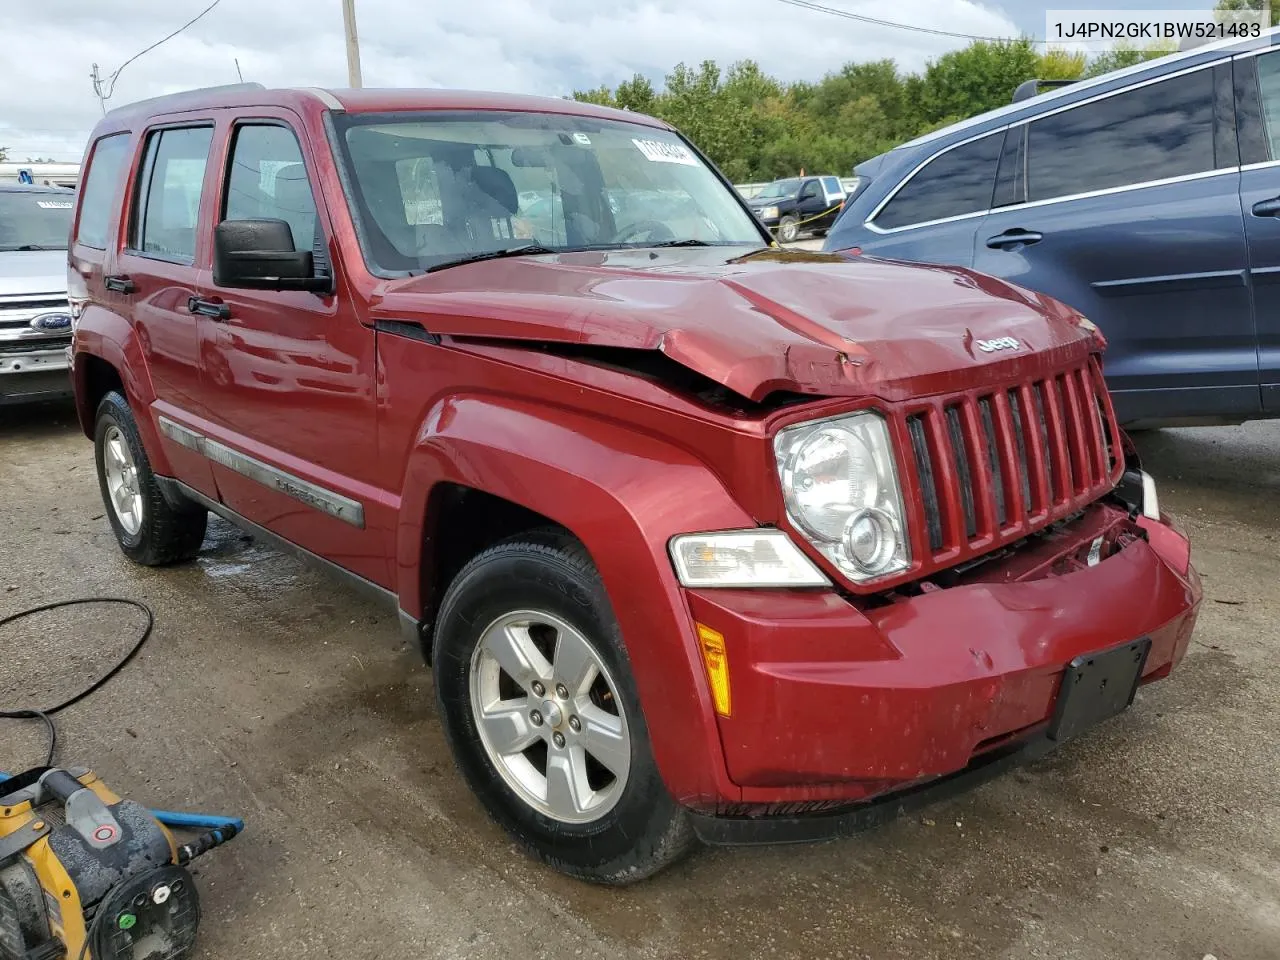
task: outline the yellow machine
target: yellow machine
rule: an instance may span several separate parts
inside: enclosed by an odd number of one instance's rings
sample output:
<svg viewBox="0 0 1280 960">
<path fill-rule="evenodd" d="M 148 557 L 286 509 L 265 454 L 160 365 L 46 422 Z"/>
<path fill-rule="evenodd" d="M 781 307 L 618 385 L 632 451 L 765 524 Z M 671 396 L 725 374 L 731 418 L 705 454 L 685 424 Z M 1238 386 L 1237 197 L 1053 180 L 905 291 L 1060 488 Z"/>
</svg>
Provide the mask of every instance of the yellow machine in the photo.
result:
<svg viewBox="0 0 1280 960">
<path fill-rule="evenodd" d="M 196 889 L 186 865 L 193 857 L 233 837 L 242 826 L 238 821 L 157 813 L 119 797 L 90 771 L 41 768 L 0 782 L 0 960 L 169 960 L 186 956 L 194 944 L 200 913 Z M 189 827 L 215 827 L 197 841 L 180 847 L 161 818 Z"/>
</svg>

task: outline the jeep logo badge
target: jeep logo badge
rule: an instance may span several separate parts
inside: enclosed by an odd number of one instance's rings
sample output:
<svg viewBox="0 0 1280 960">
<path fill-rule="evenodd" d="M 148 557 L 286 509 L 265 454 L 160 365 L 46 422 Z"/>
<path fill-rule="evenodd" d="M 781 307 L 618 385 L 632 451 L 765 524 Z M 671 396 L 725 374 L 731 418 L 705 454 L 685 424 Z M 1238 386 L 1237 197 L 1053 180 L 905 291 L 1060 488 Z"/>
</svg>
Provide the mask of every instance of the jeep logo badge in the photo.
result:
<svg viewBox="0 0 1280 960">
<path fill-rule="evenodd" d="M 979 350 L 985 353 L 991 353 L 1004 350 L 1013 350 L 1018 349 L 1021 345 L 1019 341 L 1015 338 L 1009 337 L 1002 337 L 988 340 L 977 340 L 976 345 Z"/>
</svg>

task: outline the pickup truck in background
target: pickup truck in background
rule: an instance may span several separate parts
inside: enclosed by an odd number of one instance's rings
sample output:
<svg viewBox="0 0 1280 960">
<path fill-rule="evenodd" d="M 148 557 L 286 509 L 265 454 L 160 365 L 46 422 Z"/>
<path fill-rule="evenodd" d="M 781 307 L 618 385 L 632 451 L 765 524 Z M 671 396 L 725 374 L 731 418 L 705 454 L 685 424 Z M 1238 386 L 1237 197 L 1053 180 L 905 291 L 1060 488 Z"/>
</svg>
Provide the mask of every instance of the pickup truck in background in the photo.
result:
<svg viewBox="0 0 1280 960">
<path fill-rule="evenodd" d="M 781 179 L 768 184 L 746 202 L 752 211 L 783 243 L 793 242 L 805 232 L 824 236 L 839 215 L 846 193 L 838 176 L 811 176 L 806 177 Z"/>
<path fill-rule="evenodd" d="M 0 184 L 0 405 L 70 395 L 67 350 L 71 342 L 72 320 L 67 294 L 67 245 L 75 204 L 75 193 L 65 188 Z"/>
</svg>

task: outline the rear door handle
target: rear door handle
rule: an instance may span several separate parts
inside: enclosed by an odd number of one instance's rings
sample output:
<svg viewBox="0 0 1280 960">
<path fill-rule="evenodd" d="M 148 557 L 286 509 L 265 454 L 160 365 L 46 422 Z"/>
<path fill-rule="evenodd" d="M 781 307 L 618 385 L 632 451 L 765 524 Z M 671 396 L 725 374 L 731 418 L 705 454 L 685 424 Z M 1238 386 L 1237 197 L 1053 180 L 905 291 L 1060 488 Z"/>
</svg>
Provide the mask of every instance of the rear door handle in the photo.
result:
<svg viewBox="0 0 1280 960">
<path fill-rule="evenodd" d="M 219 300 L 206 299 L 193 296 L 188 299 L 188 308 L 191 313 L 207 317 L 219 321 L 224 321 L 230 319 L 231 315 L 230 307 Z"/>
<path fill-rule="evenodd" d="M 1026 245 L 1037 243 L 1043 239 L 1043 235 L 1039 232 L 1014 228 L 987 239 L 986 246 L 993 249 L 1003 249 L 1021 244 Z"/>
<path fill-rule="evenodd" d="M 1280 197 L 1256 202 L 1252 207 L 1252 212 L 1254 216 L 1261 217 L 1273 217 L 1280 216 Z"/>
<path fill-rule="evenodd" d="M 129 276 L 124 275 L 104 276 L 104 284 L 107 290 L 124 294 L 133 294 L 136 290 L 136 286 Z"/>
</svg>

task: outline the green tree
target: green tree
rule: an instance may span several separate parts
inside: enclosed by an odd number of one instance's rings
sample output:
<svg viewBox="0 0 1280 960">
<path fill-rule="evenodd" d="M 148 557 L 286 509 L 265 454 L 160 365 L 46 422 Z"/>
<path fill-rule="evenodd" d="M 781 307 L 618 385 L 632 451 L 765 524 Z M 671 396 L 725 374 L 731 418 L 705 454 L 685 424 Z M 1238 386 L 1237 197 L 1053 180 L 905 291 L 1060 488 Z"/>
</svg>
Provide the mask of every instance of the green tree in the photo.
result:
<svg viewBox="0 0 1280 960">
<path fill-rule="evenodd" d="M 927 65 L 919 93 L 918 110 L 923 123 L 932 125 L 948 118 L 969 117 L 1009 103 L 1014 90 L 1023 82 L 1036 77 L 1041 58 L 1028 38 L 1008 41 L 977 41 L 963 49 L 946 54 Z"/>
<path fill-rule="evenodd" d="M 1218 11 L 1228 12 L 1235 11 L 1261 11 L 1269 8 L 1270 26 L 1280 25 L 1280 1 L 1270 5 L 1269 0 L 1219 0 L 1214 9 Z"/>
<path fill-rule="evenodd" d="M 1081 52 L 1071 52 L 1061 49 L 1049 49 L 1040 55 L 1037 67 L 1037 78 L 1045 80 L 1077 80 L 1083 76 L 1087 65 L 1086 55 Z"/>
<path fill-rule="evenodd" d="M 657 107 L 657 95 L 651 82 L 641 74 L 635 74 L 632 79 L 619 84 L 614 93 L 614 100 L 617 107 L 645 114 L 653 114 Z"/>
<path fill-rule="evenodd" d="M 1090 60 L 1084 76 L 1094 77 L 1120 69 L 1128 67 L 1175 52 L 1176 46 L 1172 44 L 1154 44 L 1140 48 L 1120 42 L 1111 50 Z"/>
</svg>

